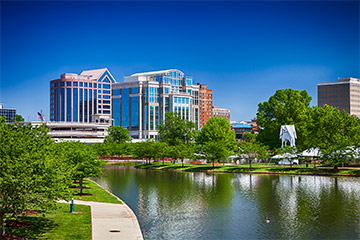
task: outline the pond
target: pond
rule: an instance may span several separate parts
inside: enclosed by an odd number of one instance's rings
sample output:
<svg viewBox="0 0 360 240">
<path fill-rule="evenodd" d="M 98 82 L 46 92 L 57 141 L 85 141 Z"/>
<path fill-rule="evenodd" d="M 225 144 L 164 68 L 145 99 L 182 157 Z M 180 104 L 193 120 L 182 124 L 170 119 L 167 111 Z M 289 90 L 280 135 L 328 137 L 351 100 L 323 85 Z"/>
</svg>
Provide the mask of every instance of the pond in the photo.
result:
<svg viewBox="0 0 360 240">
<path fill-rule="evenodd" d="M 203 172 L 182 172 L 143 170 L 121 166 L 107 166 L 104 170 L 104 174 L 95 180 L 101 185 L 118 196 L 130 206 L 138 218 L 145 239 L 360 239 L 360 179 L 347 177 L 297 176 L 275 175 L 225 174 L 211 174 Z"/>
</svg>

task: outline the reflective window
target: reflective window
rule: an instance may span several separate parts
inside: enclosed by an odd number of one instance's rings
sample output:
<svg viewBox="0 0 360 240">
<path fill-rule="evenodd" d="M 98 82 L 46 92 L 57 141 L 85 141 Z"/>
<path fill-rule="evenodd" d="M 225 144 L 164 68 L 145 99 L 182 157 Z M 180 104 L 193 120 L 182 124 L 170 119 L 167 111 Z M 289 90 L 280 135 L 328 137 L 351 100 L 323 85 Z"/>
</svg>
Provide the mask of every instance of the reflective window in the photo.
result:
<svg viewBox="0 0 360 240">
<path fill-rule="evenodd" d="M 83 85 L 83 83 L 81 82 L 79 82 L 79 86 L 82 87 Z"/>
<path fill-rule="evenodd" d="M 94 82 L 94 88 L 98 87 L 97 86 L 96 82 L 95 84 Z"/>
<path fill-rule="evenodd" d="M 61 86 L 65 86 L 65 82 L 61 82 Z"/>
<path fill-rule="evenodd" d="M 114 98 L 113 101 L 113 107 L 112 112 L 113 116 L 112 116 L 114 120 L 114 125 L 116 126 L 120 126 L 120 98 Z"/>
<path fill-rule="evenodd" d="M 139 130 L 139 97 L 132 97 L 131 100 L 131 130 Z"/>
<path fill-rule="evenodd" d="M 110 94 L 110 90 L 103 90 L 103 93 L 108 94 Z"/>
<path fill-rule="evenodd" d="M 103 95 L 103 99 L 110 99 L 110 95 Z"/>
<path fill-rule="evenodd" d="M 73 90 L 73 121 L 78 121 L 78 90 L 79 89 L 75 88 Z"/>
<path fill-rule="evenodd" d="M 73 86 L 78 86 L 78 82 L 73 82 Z"/>
<path fill-rule="evenodd" d="M 103 84 L 103 88 L 106 89 L 110 89 L 110 84 Z"/>
<path fill-rule="evenodd" d="M 71 82 L 66 82 L 66 86 L 71 86 Z"/>
<path fill-rule="evenodd" d="M 66 88 L 66 121 L 72 121 L 71 118 L 71 88 Z"/>
<path fill-rule="evenodd" d="M 54 83 L 50 83 L 50 88 L 54 88 Z"/>
<path fill-rule="evenodd" d="M 103 103 L 106 104 L 110 104 L 110 101 L 108 100 L 103 100 Z"/>
<path fill-rule="evenodd" d="M 87 87 L 87 83 L 85 81 L 84 86 L 85 87 Z"/>
<path fill-rule="evenodd" d="M 80 89 L 79 100 L 79 121 L 82 122 L 83 120 L 83 89 Z"/>
<path fill-rule="evenodd" d="M 139 88 L 137 87 L 133 88 L 131 88 L 131 94 L 134 94 L 139 93 Z"/>
<path fill-rule="evenodd" d="M 89 83 L 89 87 L 92 87 L 92 83 Z"/>
<path fill-rule="evenodd" d="M 122 107 L 121 120 L 121 126 L 125 127 L 129 127 L 129 89 L 123 89 L 122 92 L 122 97 L 121 102 Z"/>
<path fill-rule="evenodd" d="M 113 92 L 112 95 L 120 95 L 120 89 L 113 89 L 112 92 Z"/>
</svg>

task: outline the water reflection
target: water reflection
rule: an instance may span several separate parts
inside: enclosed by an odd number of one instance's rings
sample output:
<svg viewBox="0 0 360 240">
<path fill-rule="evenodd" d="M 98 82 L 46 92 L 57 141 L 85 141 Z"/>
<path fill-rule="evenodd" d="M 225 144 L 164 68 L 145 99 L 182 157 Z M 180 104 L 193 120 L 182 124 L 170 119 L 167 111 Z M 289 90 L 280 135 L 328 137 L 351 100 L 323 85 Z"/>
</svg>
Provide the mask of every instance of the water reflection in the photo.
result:
<svg viewBox="0 0 360 240">
<path fill-rule="evenodd" d="M 309 176 L 248 175 L 244 174 L 220 174 L 169 172 L 142 170 L 126 167 L 106 167 L 103 176 L 97 179 L 100 184 L 121 198 L 133 209 L 139 220 L 145 239 L 294 239 L 359 239 L 360 180 L 356 178 L 344 178 Z M 270 218 L 270 223 L 266 223 L 265 217 Z"/>
</svg>

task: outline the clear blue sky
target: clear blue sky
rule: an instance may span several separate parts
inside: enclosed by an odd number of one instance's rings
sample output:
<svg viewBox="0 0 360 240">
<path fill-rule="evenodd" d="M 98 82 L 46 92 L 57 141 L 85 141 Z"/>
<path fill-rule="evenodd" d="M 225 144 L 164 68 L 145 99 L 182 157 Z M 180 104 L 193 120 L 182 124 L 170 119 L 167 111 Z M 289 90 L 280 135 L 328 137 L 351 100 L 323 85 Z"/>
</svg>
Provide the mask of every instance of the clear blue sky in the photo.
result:
<svg viewBox="0 0 360 240">
<path fill-rule="evenodd" d="M 278 88 L 306 89 L 313 98 L 312 105 L 316 105 L 316 83 L 336 81 L 338 77 L 360 77 L 359 48 L 359 1 L 309 1 L 299 2 L 289 1 L 189 2 L 85 2 L 7 2 L 1 1 L 1 72 L 0 101 L 7 107 L 15 107 L 18 113 L 24 116 L 26 120 L 36 120 L 36 113 L 42 109 L 47 119 L 49 119 L 49 81 L 57 78 L 63 73 L 80 73 L 82 70 L 107 67 L 118 81 L 123 81 L 123 77 L 138 72 L 176 68 L 212 89 L 214 93 L 214 105 L 231 109 L 231 120 L 247 120 L 255 116 L 258 103 L 267 100 Z"/>
</svg>

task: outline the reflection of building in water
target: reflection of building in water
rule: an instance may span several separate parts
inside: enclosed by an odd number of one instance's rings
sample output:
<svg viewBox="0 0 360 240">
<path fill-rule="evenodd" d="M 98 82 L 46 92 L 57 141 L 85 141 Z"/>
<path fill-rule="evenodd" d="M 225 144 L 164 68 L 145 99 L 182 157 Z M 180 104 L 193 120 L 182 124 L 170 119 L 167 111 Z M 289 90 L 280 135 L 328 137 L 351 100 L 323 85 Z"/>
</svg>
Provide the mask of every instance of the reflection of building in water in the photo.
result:
<svg viewBox="0 0 360 240">
<path fill-rule="evenodd" d="M 260 175 L 244 174 L 240 174 L 235 178 L 234 178 L 232 182 L 239 185 L 241 189 L 248 191 L 252 191 L 252 190 L 257 188 L 261 186 L 259 185 L 260 181 Z"/>
</svg>

